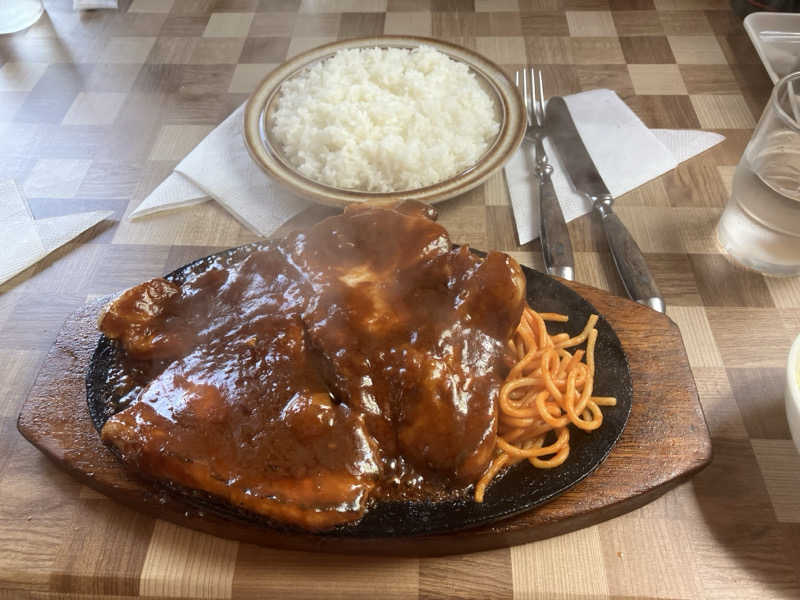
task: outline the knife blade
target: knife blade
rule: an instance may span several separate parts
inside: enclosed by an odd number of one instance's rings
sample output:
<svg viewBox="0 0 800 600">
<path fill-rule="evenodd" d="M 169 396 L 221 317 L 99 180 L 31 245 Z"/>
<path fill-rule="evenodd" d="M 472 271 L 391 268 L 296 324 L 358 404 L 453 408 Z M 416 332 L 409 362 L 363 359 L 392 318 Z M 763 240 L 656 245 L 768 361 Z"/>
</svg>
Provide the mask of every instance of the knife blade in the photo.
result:
<svg viewBox="0 0 800 600">
<path fill-rule="evenodd" d="M 638 245 L 612 208 L 613 198 L 599 173 L 580 136 L 564 99 L 560 97 L 551 97 L 547 104 L 545 112 L 545 127 L 549 138 L 553 144 L 575 190 L 592 201 L 594 210 L 600 217 L 616 267 L 628 295 L 634 300 L 661 312 L 665 312 L 665 303 Z"/>
</svg>

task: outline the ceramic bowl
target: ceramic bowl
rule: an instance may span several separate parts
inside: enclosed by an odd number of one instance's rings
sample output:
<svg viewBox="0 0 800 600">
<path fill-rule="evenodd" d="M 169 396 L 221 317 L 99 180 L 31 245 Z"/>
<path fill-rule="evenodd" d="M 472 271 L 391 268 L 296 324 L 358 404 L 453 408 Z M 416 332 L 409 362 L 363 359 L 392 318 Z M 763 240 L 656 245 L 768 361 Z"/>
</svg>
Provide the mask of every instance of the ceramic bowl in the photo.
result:
<svg viewBox="0 0 800 600">
<path fill-rule="evenodd" d="M 785 399 L 787 419 L 795 446 L 800 450 L 800 335 L 798 335 L 793 344 L 790 351 L 787 363 L 785 379 Z"/>
<path fill-rule="evenodd" d="M 324 204 L 341 206 L 373 199 L 385 201 L 416 200 L 428 203 L 435 203 L 464 193 L 482 183 L 505 164 L 519 145 L 524 135 L 526 124 L 524 105 L 517 89 L 501 68 L 484 57 L 468 49 L 434 39 L 399 36 L 385 36 L 341 41 L 315 48 L 297 56 L 280 65 L 263 80 L 251 95 L 244 112 L 243 132 L 246 146 L 255 162 L 276 182 L 299 196 Z M 294 168 L 284 156 L 279 145 L 272 140 L 269 124 L 283 82 L 298 74 L 312 64 L 330 57 L 340 50 L 371 47 L 412 49 L 424 44 L 446 54 L 452 59 L 466 64 L 476 76 L 479 83 L 489 94 L 493 101 L 500 128 L 496 138 L 477 163 L 453 177 L 426 187 L 387 193 L 378 193 L 333 187 L 310 179 Z"/>
</svg>

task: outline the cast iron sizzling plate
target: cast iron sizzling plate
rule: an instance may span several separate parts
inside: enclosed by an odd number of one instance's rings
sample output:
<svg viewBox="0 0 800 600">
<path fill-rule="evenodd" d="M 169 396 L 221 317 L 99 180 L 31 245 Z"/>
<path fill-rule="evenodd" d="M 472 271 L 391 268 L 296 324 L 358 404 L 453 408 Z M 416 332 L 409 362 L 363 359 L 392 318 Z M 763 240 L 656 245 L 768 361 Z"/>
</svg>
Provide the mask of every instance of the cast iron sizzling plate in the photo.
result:
<svg viewBox="0 0 800 600">
<path fill-rule="evenodd" d="M 548 470 L 535 469 L 526 461 L 503 471 L 488 488 L 483 504 L 473 502 L 471 486 L 466 496 L 455 500 L 418 502 L 374 502 L 360 521 L 335 528 L 318 535 L 370 538 L 445 533 L 487 524 L 528 510 L 553 499 L 588 476 L 603 462 L 622 433 L 631 409 L 632 387 L 627 359 L 615 332 L 601 314 L 597 324 L 598 334 L 595 352 L 596 371 L 594 394 L 617 397 L 617 406 L 603 408 L 604 422 L 599 429 L 589 434 L 570 427 L 570 455 L 562 466 Z M 548 323 L 550 333 L 567 332 L 574 336 L 581 331 L 590 314 L 600 314 L 592 305 L 571 289 L 545 274 L 523 266 L 527 282 L 527 299 L 531 307 L 540 312 L 554 312 L 569 315 L 568 323 Z M 109 368 L 120 349 L 116 343 L 102 335 L 86 374 L 88 409 L 98 433 L 113 410 L 112 382 L 108 376 Z M 297 529 L 230 506 L 202 492 L 171 488 L 196 509 L 246 523 L 285 530 Z M 164 277 L 179 284 L 191 273 L 204 270 L 212 260 L 223 258 L 234 262 L 244 257 L 257 243 L 231 249 L 191 262 Z M 482 256 L 486 253 L 473 251 Z"/>
</svg>

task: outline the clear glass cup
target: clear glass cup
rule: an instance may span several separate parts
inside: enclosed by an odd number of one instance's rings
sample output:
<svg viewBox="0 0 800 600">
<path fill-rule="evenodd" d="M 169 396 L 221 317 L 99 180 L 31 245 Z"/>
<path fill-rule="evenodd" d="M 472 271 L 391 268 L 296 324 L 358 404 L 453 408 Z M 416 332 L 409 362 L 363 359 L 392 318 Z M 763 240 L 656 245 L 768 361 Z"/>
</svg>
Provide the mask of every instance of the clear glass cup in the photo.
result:
<svg viewBox="0 0 800 600">
<path fill-rule="evenodd" d="M 718 225 L 717 233 L 720 244 L 734 259 L 745 266 L 769 275 L 782 276 L 800 276 L 800 94 L 800 71 L 785 76 L 777 84 L 736 169 L 732 186 L 732 193 Z"/>
<path fill-rule="evenodd" d="M 0 34 L 5 34 L 19 31 L 31 26 L 40 18 L 44 10 L 43 5 L 41 0 L 0 0 Z"/>
</svg>

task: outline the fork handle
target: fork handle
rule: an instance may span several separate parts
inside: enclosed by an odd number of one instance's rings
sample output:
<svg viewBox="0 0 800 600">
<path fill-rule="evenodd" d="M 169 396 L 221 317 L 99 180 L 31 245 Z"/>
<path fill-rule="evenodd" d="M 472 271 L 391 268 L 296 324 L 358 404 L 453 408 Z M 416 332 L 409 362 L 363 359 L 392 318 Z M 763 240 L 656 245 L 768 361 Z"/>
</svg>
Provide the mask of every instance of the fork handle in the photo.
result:
<svg viewBox="0 0 800 600">
<path fill-rule="evenodd" d="M 540 214 L 540 239 L 545 267 L 548 274 L 555 275 L 568 280 L 574 280 L 574 263 L 571 242 L 564 216 L 559 204 L 549 172 L 539 176 Z"/>
</svg>

